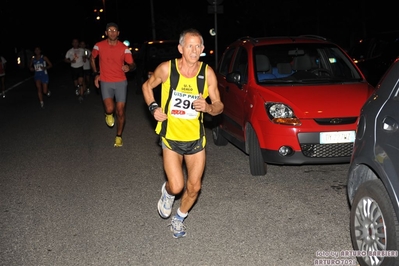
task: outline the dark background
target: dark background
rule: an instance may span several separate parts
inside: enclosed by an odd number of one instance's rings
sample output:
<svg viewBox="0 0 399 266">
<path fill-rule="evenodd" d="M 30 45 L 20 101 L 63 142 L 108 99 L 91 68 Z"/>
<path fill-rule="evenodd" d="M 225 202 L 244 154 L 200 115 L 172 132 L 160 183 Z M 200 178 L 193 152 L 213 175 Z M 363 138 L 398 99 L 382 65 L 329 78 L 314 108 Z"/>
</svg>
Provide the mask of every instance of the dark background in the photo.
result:
<svg viewBox="0 0 399 266">
<path fill-rule="evenodd" d="M 61 60 L 71 45 L 72 38 L 78 38 L 86 41 L 90 48 L 95 42 L 101 40 L 106 23 L 112 21 L 120 24 L 120 40 L 129 40 L 132 46 L 137 46 L 146 40 L 159 39 L 177 39 L 181 30 L 190 27 L 196 28 L 202 32 L 205 40 L 205 46 L 215 48 L 215 37 L 210 36 L 209 30 L 215 27 L 215 15 L 208 12 L 209 2 L 205 0 L 194 1 L 178 0 L 165 1 L 161 0 L 89 0 L 47 1 L 42 0 L 30 1 L 2 0 L 0 6 L 1 36 L 0 40 L 1 48 L 0 52 L 8 61 L 10 70 L 16 63 L 16 54 L 23 49 L 33 50 L 35 46 L 41 46 L 44 53 L 48 55 L 52 61 Z M 312 1 L 304 1 L 284 0 L 276 1 L 254 0 L 222 0 L 223 13 L 217 15 L 217 39 L 219 56 L 225 46 L 241 36 L 258 36 L 312 34 L 326 37 L 347 49 L 360 38 L 376 32 L 397 30 L 395 7 L 387 1 L 379 1 L 372 4 L 361 1 L 342 1 L 338 0 Z M 103 8 L 105 12 L 100 13 L 100 20 L 96 20 L 97 13 L 93 10 Z"/>
</svg>

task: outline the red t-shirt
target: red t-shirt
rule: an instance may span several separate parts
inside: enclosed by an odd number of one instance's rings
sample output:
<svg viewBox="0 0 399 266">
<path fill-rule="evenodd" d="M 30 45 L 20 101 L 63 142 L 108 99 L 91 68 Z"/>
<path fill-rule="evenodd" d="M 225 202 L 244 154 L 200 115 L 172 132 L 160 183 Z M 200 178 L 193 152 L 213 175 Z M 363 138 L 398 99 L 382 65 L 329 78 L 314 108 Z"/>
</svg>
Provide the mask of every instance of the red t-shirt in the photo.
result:
<svg viewBox="0 0 399 266">
<path fill-rule="evenodd" d="M 125 63 L 129 64 L 133 63 L 133 57 L 131 52 L 126 45 L 119 41 L 117 41 L 116 45 L 110 45 L 106 39 L 95 44 L 92 51 L 92 57 L 97 58 L 95 57 L 99 56 L 99 62 L 100 80 L 106 82 L 118 82 L 126 80 L 126 75 L 122 68 Z"/>
</svg>

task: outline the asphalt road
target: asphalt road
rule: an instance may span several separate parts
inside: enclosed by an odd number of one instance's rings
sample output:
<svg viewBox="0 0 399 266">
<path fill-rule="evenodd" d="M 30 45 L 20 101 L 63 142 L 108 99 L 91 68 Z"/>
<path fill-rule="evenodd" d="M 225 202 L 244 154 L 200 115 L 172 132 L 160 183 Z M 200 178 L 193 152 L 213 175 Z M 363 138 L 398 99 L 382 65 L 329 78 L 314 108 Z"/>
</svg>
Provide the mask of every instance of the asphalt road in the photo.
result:
<svg viewBox="0 0 399 266">
<path fill-rule="evenodd" d="M 8 78 L 8 88 L 22 80 L 23 82 L 9 90 L 5 99 L 0 99 L 0 266 L 70 266 L 169 265 L 331 265 L 329 259 L 337 260 L 346 259 L 349 265 L 356 265 L 352 257 L 343 257 L 333 252 L 352 250 L 349 234 L 349 209 L 346 197 L 346 176 L 349 165 L 269 166 L 267 176 L 254 178 L 249 172 L 248 157 L 232 145 L 218 147 L 213 144 L 210 129 L 207 129 L 207 163 L 201 196 L 185 221 L 188 232 L 186 238 L 174 239 L 168 227 L 169 221 L 159 217 L 156 207 L 164 177 L 160 150 L 154 130 L 154 122 L 149 115 L 141 95 L 136 94 L 134 84 L 130 77 L 125 129 L 123 135 L 124 147 L 118 148 L 112 147 L 117 128 L 109 129 L 105 124 L 101 96 L 93 92 L 80 105 L 75 95 L 67 67 L 62 64 L 50 70 L 50 87 L 53 95 L 45 101 L 45 110 L 40 109 L 33 80 L 22 75 Z M 180 203 L 177 199 L 174 208 L 174 213 Z"/>
</svg>

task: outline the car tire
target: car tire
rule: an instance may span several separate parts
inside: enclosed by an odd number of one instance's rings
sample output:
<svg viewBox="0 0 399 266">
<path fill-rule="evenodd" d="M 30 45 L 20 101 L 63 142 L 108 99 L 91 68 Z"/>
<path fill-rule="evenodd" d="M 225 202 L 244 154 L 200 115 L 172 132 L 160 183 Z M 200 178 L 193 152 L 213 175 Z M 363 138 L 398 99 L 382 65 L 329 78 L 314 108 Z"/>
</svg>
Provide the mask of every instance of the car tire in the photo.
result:
<svg viewBox="0 0 399 266">
<path fill-rule="evenodd" d="M 354 250 L 369 251 L 397 251 L 399 248 L 399 224 L 391 202 L 384 186 L 380 180 L 371 180 L 360 185 L 356 193 L 351 207 L 350 218 L 350 231 L 353 248 Z M 382 266 L 385 265 L 399 265 L 399 257 L 395 257 L 383 256 L 379 257 L 375 256 L 358 256 L 357 259 L 361 266 L 376 265 Z"/>
<path fill-rule="evenodd" d="M 256 134 L 252 127 L 249 124 L 247 132 L 248 133 L 247 137 L 249 153 L 249 162 L 251 175 L 256 176 L 261 176 L 266 175 L 266 164 L 264 161 L 260 147 L 260 145 Z"/>
<path fill-rule="evenodd" d="M 215 125 L 217 126 L 212 127 L 212 133 L 213 141 L 216 146 L 226 146 L 228 144 L 228 140 L 221 134 L 221 129 L 219 125 Z"/>
</svg>

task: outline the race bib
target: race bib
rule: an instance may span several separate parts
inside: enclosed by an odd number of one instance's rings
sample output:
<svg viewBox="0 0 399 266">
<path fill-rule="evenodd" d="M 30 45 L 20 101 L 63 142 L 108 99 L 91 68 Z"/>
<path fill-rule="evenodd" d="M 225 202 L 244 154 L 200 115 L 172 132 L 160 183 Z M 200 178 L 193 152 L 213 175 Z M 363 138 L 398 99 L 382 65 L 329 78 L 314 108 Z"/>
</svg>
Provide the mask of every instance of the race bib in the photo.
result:
<svg viewBox="0 0 399 266">
<path fill-rule="evenodd" d="M 193 119 L 197 118 L 198 112 L 194 110 L 193 103 L 195 100 L 199 98 L 199 95 L 188 94 L 175 91 L 174 90 L 172 96 L 171 101 L 171 105 L 170 114 L 175 117 L 183 119 Z"/>
<path fill-rule="evenodd" d="M 43 64 L 39 63 L 35 64 L 34 63 L 34 67 L 35 71 L 42 71 L 44 67 Z"/>
</svg>

